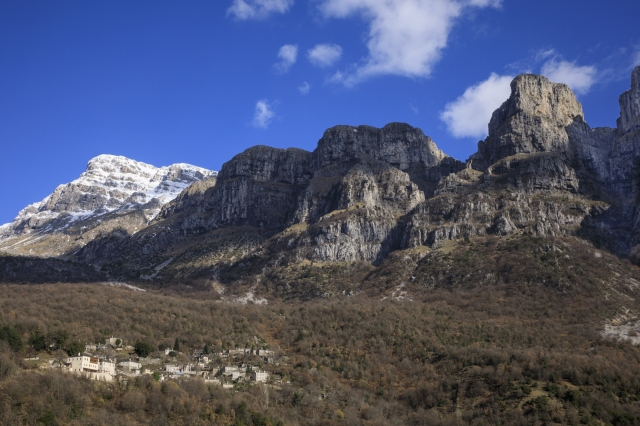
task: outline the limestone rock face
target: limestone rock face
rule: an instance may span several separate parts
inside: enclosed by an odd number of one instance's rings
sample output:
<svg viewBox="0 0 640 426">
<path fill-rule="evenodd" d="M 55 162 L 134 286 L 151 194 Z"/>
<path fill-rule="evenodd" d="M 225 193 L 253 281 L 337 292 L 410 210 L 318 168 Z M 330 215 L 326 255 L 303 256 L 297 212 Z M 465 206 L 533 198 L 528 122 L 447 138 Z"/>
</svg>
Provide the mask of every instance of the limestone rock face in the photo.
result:
<svg viewBox="0 0 640 426">
<path fill-rule="evenodd" d="M 611 147 L 610 158 L 611 179 L 615 181 L 628 181 L 634 174 L 637 164 L 637 160 L 640 156 L 640 66 L 633 71 L 630 90 L 625 92 L 619 99 L 620 109 L 620 117 L 617 121 L 617 137 Z"/>
<path fill-rule="evenodd" d="M 196 181 L 179 194 L 175 199 L 164 205 L 159 215 L 160 218 L 166 218 L 184 211 L 194 212 L 202 210 L 207 191 L 215 186 L 217 180 L 217 176 L 212 176 L 200 181 Z"/>
<path fill-rule="evenodd" d="M 302 186 L 308 182 L 312 173 L 310 167 L 311 153 L 298 149 L 279 149 L 262 146 L 257 146 L 247 150 L 223 165 L 216 185 L 207 198 L 203 208 L 208 212 L 208 218 L 198 225 L 210 230 L 226 226 L 239 226 L 248 225 L 274 229 L 283 227 L 291 218 L 295 209 L 296 197 Z M 182 226 L 186 233 L 192 225 L 188 218 Z"/>
<path fill-rule="evenodd" d="M 212 176 L 201 181 L 194 182 L 174 199 L 170 202 L 164 205 L 161 211 L 153 222 L 153 224 L 163 220 L 167 220 L 172 224 L 181 223 L 188 217 L 190 222 L 185 227 L 196 233 L 199 229 L 204 229 L 204 222 L 206 222 L 206 215 L 205 204 L 208 199 L 209 191 L 217 184 L 217 176 Z"/>
<path fill-rule="evenodd" d="M 312 226 L 310 233 L 296 240 L 295 246 L 315 260 L 336 261 L 342 259 L 364 260 L 374 262 L 397 246 L 390 234 L 396 232 L 398 217 L 406 214 L 426 199 L 422 188 L 434 188 L 442 177 L 465 166 L 461 162 L 444 155 L 422 131 L 402 123 L 393 123 L 381 129 L 365 126 L 338 126 L 327 131 L 313 153 L 298 149 L 278 149 L 262 146 L 250 148 L 224 164 L 214 184 L 210 179 L 193 185 L 165 207 L 157 219 L 158 226 L 171 227 L 180 235 L 197 235 L 230 227 L 254 227 L 266 230 L 278 231 L 297 225 Z M 350 213 L 368 211 L 367 221 L 358 220 Z M 352 212 L 344 215 L 335 214 L 343 210 Z"/>
<path fill-rule="evenodd" d="M 621 109 L 620 117 L 617 121 L 618 132 L 622 135 L 634 130 L 640 129 L 640 67 L 636 67 L 632 74 L 631 85 L 631 89 L 622 94 L 619 101 Z"/>
<path fill-rule="evenodd" d="M 440 178 L 463 167 L 462 163 L 443 154 L 422 131 L 405 124 L 393 123 L 381 129 L 365 126 L 338 126 L 327 130 L 313 153 L 297 149 L 278 149 L 261 146 L 250 148 L 223 165 L 215 187 L 208 192 L 200 209 L 206 211 L 207 215 L 197 214 L 198 218 L 184 217 L 181 226 L 185 233 L 192 232 L 190 228 L 215 229 L 226 226 L 242 226 L 246 225 L 279 229 L 301 222 L 315 221 L 331 211 L 348 207 L 359 203 L 406 212 L 425 197 L 420 187 L 428 183 L 435 187 Z M 178 201 L 175 208 L 180 209 Z"/>
<path fill-rule="evenodd" d="M 296 148 L 284 149 L 278 149 L 265 146 L 255 146 L 237 155 L 230 161 L 224 164 L 219 176 L 220 181 L 238 178 L 245 178 L 257 181 L 291 184 L 296 185 L 304 184 L 308 182 L 312 174 L 310 166 L 311 152 Z"/>
<path fill-rule="evenodd" d="M 336 126 L 326 131 L 313 154 L 313 165 L 316 170 L 334 168 L 343 171 L 354 161 L 373 163 L 380 162 L 394 167 L 410 174 L 414 179 L 422 184 L 436 183 L 444 176 L 461 168 L 461 163 L 444 154 L 429 137 L 425 136 L 421 130 L 402 123 L 391 123 L 380 129 L 368 126 Z"/>
<path fill-rule="evenodd" d="M 403 123 L 391 123 L 381 129 L 369 126 L 336 126 L 326 131 L 314 152 L 314 165 L 317 170 L 328 166 L 348 164 L 356 160 L 363 160 L 371 162 L 383 162 L 403 170 L 414 167 L 421 167 L 425 168 L 436 166 L 447 156 L 435 146 L 431 139 L 425 136 L 422 131 Z"/>
<path fill-rule="evenodd" d="M 569 87 L 563 84 L 552 83 L 543 76 L 526 74 L 516 77 L 511 84 L 512 93 L 509 99 L 493 114 L 489 124 L 489 135 L 484 142 L 479 143 L 477 154 L 472 157 L 475 166 L 484 169 L 500 159 L 518 154 L 528 154 L 540 152 L 566 152 L 569 148 L 569 139 L 565 129 L 577 119 L 584 119 L 582 108 Z"/>
<path fill-rule="evenodd" d="M 609 191 L 622 201 L 619 209 L 627 220 L 631 222 L 631 231 L 629 235 L 630 255 L 634 261 L 640 263 L 640 171 L 640 65 L 632 73 L 630 90 L 622 94 L 619 100 L 620 108 L 620 117 L 617 121 L 617 137 L 611 148 Z"/>
<path fill-rule="evenodd" d="M 294 204 L 296 197 L 296 188 L 292 185 L 281 183 L 259 181 L 246 178 L 236 178 L 238 179 L 220 180 L 205 204 L 205 209 L 210 213 L 205 225 L 209 230 L 227 226 L 242 226 L 247 225 L 274 229 L 281 228 L 287 221 L 294 208 Z"/>
<path fill-rule="evenodd" d="M 591 129 L 587 123 L 578 119 L 565 129 L 569 137 L 573 155 L 579 160 L 579 166 L 583 167 L 589 173 L 600 182 L 611 179 L 611 159 L 616 156 L 611 152 L 616 140 L 616 130 L 611 128 L 597 128 Z M 583 177 L 588 179 L 588 175 Z"/>
<path fill-rule="evenodd" d="M 328 190 L 323 191 L 324 178 L 314 178 L 306 192 L 301 196 L 296 215 L 296 220 L 310 225 L 308 235 L 301 238 L 297 243 L 302 253 L 308 252 L 311 259 L 319 261 L 349 261 L 362 260 L 374 263 L 381 261 L 387 254 L 399 246 L 398 218 L 408 213 L 425 200 L 425 195 L 406 173 L 394 167 L 381 163 L 357 163 L 342 177 L 335 180 Z M 309 253 L 304 247 L 314 247 Z"/>
</svg>

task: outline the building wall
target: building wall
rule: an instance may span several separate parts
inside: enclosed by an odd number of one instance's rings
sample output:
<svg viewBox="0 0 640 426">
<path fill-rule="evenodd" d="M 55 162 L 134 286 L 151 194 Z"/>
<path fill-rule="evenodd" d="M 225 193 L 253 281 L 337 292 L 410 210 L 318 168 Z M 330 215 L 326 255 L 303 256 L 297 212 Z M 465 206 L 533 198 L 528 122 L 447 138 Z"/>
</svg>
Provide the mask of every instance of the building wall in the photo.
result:
<svg viewBox="0 0 640 426">
<path fill-rule="evenodd" d="M 268 379 L 269 374 L 266 372 L 254 372 L 251 374 L 251 378 L 253 381 L 262 382 L 266 382 Z"/>
<path fill-rule="evenodd" d="M 106 373 L 106 374 L 115 375 L 115 363 L 94 357 L 82 356 L 77 357 L 69 357 L 66 362 L 71 364 L 70 371 L 77 372 Z"/>
<path fill-rule="evenodd" d="M 118 365 L 124 369 L 135 370 L 140 370 L 142 365 L 139 363 L 134 362 L 130 361 L 123 361 Z"/>
<path fill-rule="evenodd" d="M 115 375 L 115 363 L 113 362 L 108 361 L 104 360 L 99 360 L 102 361 L 99 365 L 99 370 L 101 373 L 105 373 L 111 375 Z"/>
</svg>

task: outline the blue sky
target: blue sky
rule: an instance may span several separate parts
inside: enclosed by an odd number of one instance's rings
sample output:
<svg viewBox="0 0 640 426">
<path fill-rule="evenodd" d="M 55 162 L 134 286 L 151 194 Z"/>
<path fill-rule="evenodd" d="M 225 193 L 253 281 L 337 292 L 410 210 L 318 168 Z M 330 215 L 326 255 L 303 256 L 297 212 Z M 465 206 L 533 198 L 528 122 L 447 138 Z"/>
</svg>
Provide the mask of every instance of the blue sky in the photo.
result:
<svg viewBox="0 0 640 426">
<path fill-rule="evenodd" d="M 10 222 L 21 208 L 46 196 L 58 185 L 79 177 L 90 158 L 103 153 L 125 156 L 159 166 L 182 162 L 217 170 L 234 155 L 255 144 L 313 149 L 326 128 L 339 124 L 382 126 L 391 121 L 407 122 L 422 129 L 445 152 L 463 161 L 476 150 L 476 142 L 483 138 L 490 112 L 507 97 L 509 79 L 521 72 L 543 73 L 553 80 L 569 84 L 577 92 L 590 126 L 616 126 L 619 94 L 628 89 L 632 67 L 640 62 L 640 1 L 620 0 L 615 2 L 491 0 L 348 0 L 82 1 L 58 1 L 0 0 L 0 192 L 0 223 Z"/>
</svg>

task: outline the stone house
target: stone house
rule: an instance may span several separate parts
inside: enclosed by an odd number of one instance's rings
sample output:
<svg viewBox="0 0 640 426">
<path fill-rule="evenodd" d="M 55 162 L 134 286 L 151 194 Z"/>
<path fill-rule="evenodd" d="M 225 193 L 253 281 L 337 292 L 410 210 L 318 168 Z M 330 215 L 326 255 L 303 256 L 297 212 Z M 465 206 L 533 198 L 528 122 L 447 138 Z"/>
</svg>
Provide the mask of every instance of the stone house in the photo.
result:
<svg viewBox="0 0 640 426">
<path fill-rule="evenodd" d="M 106 350 L 108 347 L 107 343 L 103 345 L 94 343 L 87 343 L 89 344 L 85 344 L 85 351 L 88 352 L 103 350 Z"/>
<path fill-rule="evenodd" d="M 267 381 L 269 377 L 269 373 L 264 371 L 258 370 L 256 370 L 251 373 L 250 378 L 251 381 L 260 382 L 265 382 Z"/>
<path fill-rule="evenodd" d="M 119 367 L 126 372 L 136 374 L 140 374 L 141 370 L 142 364 L 137 362 L 131 361 L 123 361 L 118 364 L 118 368 Z"/>
<path fill-rule="evenodd" d="M 236 366 L 223 366 L 220 370 L 221 374 L 225 375 L 228 373 L 235 372 L 239 371 L 239 368 Z"/>
<path fill-rule="evenodd" d="M 148 365 L 161 364 L 162 362 L 163 361 L 159 358 L 139 357 L 138 360 L 142 365 Z"/>
<path fill-rule="evenodd" d="M 249 348 L 237 348 L 235 349 L 231 349 L 226 352 L 229 356 L 233 356 L 250 355 L 252 354 L 253 350 Z"/>
<path fill-rule="evenodd" d="M 206 385 L 215 385 L 219 386 L 221 385 L 221 381 L 219 379 L 207 376 L 203 378 Z"/>
<path fill-rule="evenodd" d="M 237 367 L 233 366 L 223 366 L 220 371 L 222 376 L 229 377 L 233 380 L 237 380 L 239 378 L 244 377 L 244 371 Z"/>
<path fill-rule="evenodd" d="M 170 364 L 166 364 L 163 369 L 167 372 L 172 373 L 176 373 L 180 372 L 180 367 L 177 365 Z"/>
</svg>

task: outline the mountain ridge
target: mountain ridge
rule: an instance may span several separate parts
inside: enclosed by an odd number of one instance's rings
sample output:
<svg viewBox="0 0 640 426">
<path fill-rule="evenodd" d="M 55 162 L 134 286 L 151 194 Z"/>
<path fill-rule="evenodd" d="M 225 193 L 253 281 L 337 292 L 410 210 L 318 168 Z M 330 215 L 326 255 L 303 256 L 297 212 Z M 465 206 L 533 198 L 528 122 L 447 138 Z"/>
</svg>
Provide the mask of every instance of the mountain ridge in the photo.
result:
<svg viewBox="0 0 640 426">
<path fill-rule="evenodd" d="M 200 280 L 244 286 L 251 280 L 259 281 L 284 263 L 364 262 L 378 267 L 392 252 L 410 250 L 437 251 L 457 241 L 490 237 L 578 237 L 635 261 L 640 251 L 639 191 L 640 137 L 635 126 L 639 88 L 640 66 L 633 71 L 631 89 L 620 96 L 621 117 L 616 128 L 589 128 L 580 104 L 569 87 L 532 74 L 518 76 L 512 81 L 512 94 L 491 117 L 488 137 L 478 144 L 478 151 L 464 163 L 444 154 L 423 131 L 404 123 L 391 123 L 379 129 L 371 126 L 336 126 L 326 130 L 314 151 L 254 146 L 226 161 L 216 178 L 203 179 L 164 205 L 155 217 L 135 232 L 123 227 L 98 233 L 67 258 L 100 269 L 113 278 L 164 283 Z"/>
</svg>

